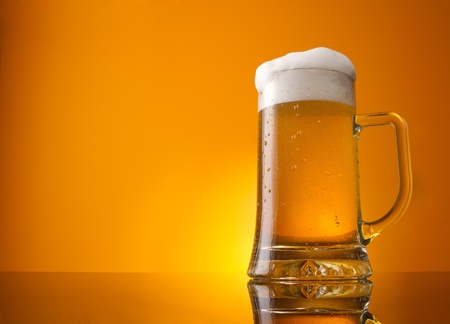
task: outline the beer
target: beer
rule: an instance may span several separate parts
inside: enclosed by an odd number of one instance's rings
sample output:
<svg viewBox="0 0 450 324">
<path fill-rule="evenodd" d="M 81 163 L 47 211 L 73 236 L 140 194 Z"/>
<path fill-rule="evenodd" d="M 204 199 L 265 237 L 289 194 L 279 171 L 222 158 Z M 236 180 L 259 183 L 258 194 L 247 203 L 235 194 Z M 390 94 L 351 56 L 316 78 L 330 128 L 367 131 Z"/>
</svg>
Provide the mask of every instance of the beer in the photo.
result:
<svg viewBox="0 0 450 324">
<path fill-rule="evenodd" d="M 323 101 L 300 101 L 279 104 L 260 110 L 259 115 L 259 134 L 259 187 L 258 216 L 263 220 L 261 238 L 264 243 L 274 248 L 358 243 L 358 233 L 355 226 L 359 213 L 359 200 L 356 138 L 353 121 L 354 107 L 342 103 Z"/>
<path fill-rule="evenodd" d="M 259 113 L 259 137 L 257 225 L 251 265 L 249 271 L 250 276 L 283 279 L 329 277 L 363 277 L 371 272 L 366 250 L 361 243 L 358 228 L 360 221 L 359 182 L 357 152 L 358 126 L 354 124 L 355 108 L 350 105 L 331 101 L 309 100 L 283 103 L 264 108 Z"/>
<path fill-rule="evenodd" d="M 403 214 L 409 202 L 411 190 L 411 177 L 406 125 L 400 116 L 392 113 L 381 113 L 357 115 L 355 109 L 354 83 L 356 75 L 353 65 L 349 59 L 340 53 L 324 48 L 317 48 L 309 51 L 293 53 L 262 64 L 256 71 L 255 85 L 258 91 L 259 128 L 257 225 L 251 261 L 248 273 L 250 277 L 264 280 L 363 279 L 372 273 L 365 245 Z M 360 213 L 359 182 L 357 150 L 357 142 L 361 128 L 381 125 L 393 125 L 396 129 L 399 151 L 400 190 L 395 204 L 386 215 L 372 222 L 363 222 Z"/>
<path fill-rule="evenodd" d="M 341 54 L 324 48 L 319 48 L 310 51 L 295 53 L 264 63 L 257 69 L 255 83 L 259 93 L 258 101 L 259 117 L 258 192 L 257 223 L 252 258 L 248 273 L 251 277 L 268 279 L 361 278 L 371 273 L 366 251 L 359 238 L 359 200 L 357 158 L 357 139 L 355 135 L 354 67 L 350 60 Z"/>
</svg>

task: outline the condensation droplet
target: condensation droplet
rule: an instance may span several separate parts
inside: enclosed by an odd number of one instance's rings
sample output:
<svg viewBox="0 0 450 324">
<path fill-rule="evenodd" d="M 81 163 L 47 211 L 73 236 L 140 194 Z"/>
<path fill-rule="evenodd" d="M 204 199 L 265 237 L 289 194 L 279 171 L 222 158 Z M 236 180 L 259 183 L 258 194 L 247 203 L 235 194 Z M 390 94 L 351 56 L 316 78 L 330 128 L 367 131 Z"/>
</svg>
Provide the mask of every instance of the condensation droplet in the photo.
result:
<svg viewBox="0 0 450 324">
<path fill-rule="evenodd" d="M 268 193 L 271 193 L 271 189 L 268 189 Z"/>
<path fill-rule="evenodd" d="M 297 165 L 292 165 L 291 168 L 291 170 L 296 170 L 297 169 Z"/>
<path fill-rule="evenodd" d="M 302 162 L 306 162 L 306 159 L 304 158 L 303 157 Z"/>
<path fill-rule="evenodd" d="M 344 177 L 343 176 L 342 173 L 339 173 L 338 176 L 340 178 Z"/>
<path fill-rule="evenodd" d="M 270 168 L 271 167 L 267 168 L 267 172 L 268 172 L 272 169 Z"/>
<path fill-rule="evenodd" d="M 317 123 L 320 124 L 321 124 L 321 120 L 317 120 Z"/>
<path fill-rule="evenodd" d="M 302 131 L 300 130 L 298 130 L 296 134 L 297 135 L 302 135 Z"/>
<path fill-rule="evenodd" d="M 358 125 L 357 124 L 354 130 L 354 137 L 357 139 L 361 138 L 360 137 L 360 133 L 362 129 L 362 127 Z"/>
<path fill-rule="evenodd" d="M 327 171 L 326 170 L 325 175 L 329 175 L 328 176 L 331 174 L 329 173 L 331 172 Z"/>
<path fill-rule="evenodd" d="M 265 140 L 264 145 L 267 145 L 267 141 L 266 142 Z"/>
</svg>

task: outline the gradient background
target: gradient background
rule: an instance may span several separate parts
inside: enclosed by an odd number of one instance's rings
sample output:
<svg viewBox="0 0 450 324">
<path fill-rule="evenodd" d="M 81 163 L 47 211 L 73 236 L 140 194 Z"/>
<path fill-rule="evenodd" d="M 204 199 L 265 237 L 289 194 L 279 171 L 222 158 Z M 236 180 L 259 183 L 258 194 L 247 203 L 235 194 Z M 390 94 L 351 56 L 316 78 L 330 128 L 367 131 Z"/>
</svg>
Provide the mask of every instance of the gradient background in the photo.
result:
<svg viewBox="0 0 450 324">
<path fill-rule="evenodd" d="M 450 144 L 449 110 L 450 4 L 445 0 L 420 2 L 385 0 L 367 3 L 356 1 L 226 1 L 2 1 L 1 17 L 0 142 L 0 271 L 213 272 L 246 272 L 252 245 L 256 213 L 257 94 L 253 84 L 255 68 L 263 62 L 291 52 L 323 45 L 342 52 L 354 62 L 357 73 L 357 112 L 395 111 L 404 117 L 409 124 L 414 186 L 412 202 L 404 218 L 368 246 L 374 271 L 450 271 L 450 260 L 447 255 L 450 220 L 449 173 Z M 360 144 L 362 212 L 366 219 L 374 219 L 386 212 L 394 201 L 398 187 L 394 133 L 391 128 L 376 128 L 363 131 Z"/>
</svg>

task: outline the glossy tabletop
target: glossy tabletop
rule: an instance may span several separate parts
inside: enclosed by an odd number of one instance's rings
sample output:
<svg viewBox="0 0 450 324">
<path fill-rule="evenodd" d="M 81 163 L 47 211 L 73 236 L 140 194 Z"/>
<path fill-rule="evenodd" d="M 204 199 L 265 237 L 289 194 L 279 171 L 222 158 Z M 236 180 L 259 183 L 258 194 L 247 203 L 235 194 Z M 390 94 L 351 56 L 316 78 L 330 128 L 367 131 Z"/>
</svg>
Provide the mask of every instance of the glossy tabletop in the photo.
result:
<svg viewBox="0 0 450 324">
<path fill-rule="evenodd" d="M 262 319 L 256 315 L 254 320 L 252 305 L 249 294 L 248 283 L 249 279 L 244 275 L 230 274 L 163 274 L 141 273 L 28 273 L 4 272 L 0 275 L 0 323 L 158 323 L 273 323 Z M 450 323 L 447 294 L 450 288 L 450 273 L 444 272 L 428 273 L 376 273 L 369 279 L 372 283 L 368 310 L 382 323 Z M 307 323 L 354 323 L 342 317 L 336 316 L 333 321 L 324 320 L 320 321 L 311 320 Z M 294 319 L 279 321 L 279 323 L 304 323 Z"/>
</svg>

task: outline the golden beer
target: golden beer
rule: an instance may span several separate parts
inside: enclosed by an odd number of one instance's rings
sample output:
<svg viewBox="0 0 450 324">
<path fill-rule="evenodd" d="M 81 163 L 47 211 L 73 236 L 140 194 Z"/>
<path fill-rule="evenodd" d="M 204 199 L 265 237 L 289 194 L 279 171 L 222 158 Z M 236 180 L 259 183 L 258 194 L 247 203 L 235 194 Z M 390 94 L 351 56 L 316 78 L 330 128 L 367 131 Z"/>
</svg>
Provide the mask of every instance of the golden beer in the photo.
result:
<svg viewBox="0 0 450 324">
<path fill-rule="evenodd" d="M 394 113 L 356 114 L 354 92 L 355 71 L 352 62 L 342 54 L 322 47 L 305 52 L 293 53 L 263 64 L 257 69 L 255 83 L 259 93 L 258 101 L 259 119 L 257 218 L 254 246 L 248 273 L 250 277 L 260 280 L 362 279 L 370 276 L 372 271 L 365 246 L 379 233 L 398 219 L 404 212 L 409 203 L 411 191 L 411 176 L 406 125 L 402 118 Z M 393 125 L 397 135 L 400 182 L 400 190 L 395 204 L 386 215 L 372 222 L 364 222 L 361 217 L 360 208 L 357 145 L 360 130 L 368 126 Z"/>
<path fill-rule="evenodd" d="M 359 244 L 358 235 L 356 228 L 359 213 L 359 201 L 357 155 L 357 141 L 353 119 L 355 108 L 342 103 L 323 101 L 301 101 L 280 104 L 265 108 L 259 112 L 260 141 L 259 168 L 260 192 L 258 204 L 261 215 L 263 231 L 267 231 L 270 245 L 274 248 L 302 246 L 334 245 L 354 243 Z"/>
<path fill-rule="evenodd" d="M 250 269 L 251 276 L 289 279 L 301 277 L 359 277 L 363 277 L 371 271 L 365 248 L 361 244 L 357 225 L 360 221 L 359 186 L 357 151 L 358 127 L 354 123 L 355 108 L 349 105 L 330 101 L 310 100 L 282 103 L 262 109 L 259 114 L 258 194 L 257 223 L 255 248 L 259 252 L 253 256 L 254 267 Z"/>
</svg>

